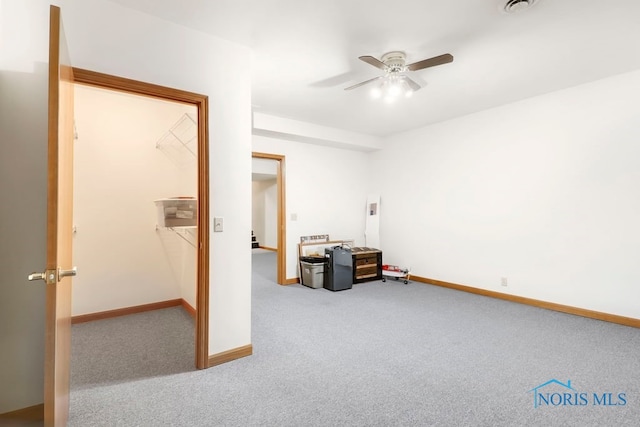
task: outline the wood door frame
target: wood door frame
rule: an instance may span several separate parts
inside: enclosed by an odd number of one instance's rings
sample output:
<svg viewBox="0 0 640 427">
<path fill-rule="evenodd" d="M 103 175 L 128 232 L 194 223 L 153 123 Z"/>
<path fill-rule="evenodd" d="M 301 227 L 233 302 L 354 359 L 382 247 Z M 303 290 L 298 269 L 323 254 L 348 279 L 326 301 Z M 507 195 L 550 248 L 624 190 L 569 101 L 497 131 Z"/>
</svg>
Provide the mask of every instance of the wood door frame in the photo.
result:
<svg viewBox="0 0 640 427">
<path fill-rule="evenodd" d="M 73 67 L 75 83 L 82 84 L 133 94 L 193 105 L 197 108 L 198 114 L 198 182 L 197 199 L 198 207 L 197 224 L 198 236 L 196 310 L 195 341 L 195 363 L 197 369 L 208 369 L 209 349 L 208 345 L 209 331 L 209 215 L 209 150 L 208 127 L 208 96 L 148 83 L 105 74 Z"/>
<path fill-rule="evenodd" d="M 298 279 L 286 279 L 286 230 L 285 211 L 286 201 L 285 178 L 285 155 L 256 152 L 252 152 L 252 158 L 274 160 L 278 162 L 276 177 L 277 185 L 277 283 L 281 285 L 286 285 L 298 283 Z"/>
</svg>

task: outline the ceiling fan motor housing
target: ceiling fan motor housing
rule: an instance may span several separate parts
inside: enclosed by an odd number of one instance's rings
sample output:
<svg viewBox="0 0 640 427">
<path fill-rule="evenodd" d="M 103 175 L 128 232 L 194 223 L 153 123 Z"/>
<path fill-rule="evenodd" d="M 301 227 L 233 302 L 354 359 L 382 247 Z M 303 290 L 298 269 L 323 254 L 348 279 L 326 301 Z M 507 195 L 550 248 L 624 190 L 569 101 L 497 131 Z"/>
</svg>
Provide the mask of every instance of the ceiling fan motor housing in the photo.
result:
<svg viewBox="0 0 640 427">
<path fill-rule="evenodd" d="M 404 52 L 396 51 L 386 53 L 381 57 L 381 61 L 387 66 L 387 72 L 392 73 L 398 73 L 406 71 L 406 56 Z"/>
</svg>

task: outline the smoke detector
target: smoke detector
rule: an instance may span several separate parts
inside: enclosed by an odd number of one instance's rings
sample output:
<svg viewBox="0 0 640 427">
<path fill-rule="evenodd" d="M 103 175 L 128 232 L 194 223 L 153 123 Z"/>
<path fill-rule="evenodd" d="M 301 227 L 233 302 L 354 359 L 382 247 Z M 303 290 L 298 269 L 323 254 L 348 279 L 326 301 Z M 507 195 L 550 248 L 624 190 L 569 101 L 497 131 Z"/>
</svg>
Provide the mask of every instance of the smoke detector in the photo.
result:
<svg viewBox="0 0 640 427">
<path fill-rule="evenodd" d="M 507 0 L 506 4 L 500 8 L 504 13 L 514 13 L 522 11 L 527 9 L 533 6 L 539 0 Z"/>
</svg>

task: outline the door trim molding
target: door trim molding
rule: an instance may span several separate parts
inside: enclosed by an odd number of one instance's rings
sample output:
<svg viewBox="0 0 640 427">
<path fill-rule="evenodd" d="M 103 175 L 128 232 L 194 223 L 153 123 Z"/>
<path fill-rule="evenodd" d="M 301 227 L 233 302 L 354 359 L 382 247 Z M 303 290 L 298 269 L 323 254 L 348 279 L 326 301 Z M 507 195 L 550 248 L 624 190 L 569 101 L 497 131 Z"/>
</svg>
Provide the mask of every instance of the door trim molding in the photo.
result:
<svg viewBox="0 0 640 427">
<path fill-rule="evenodd" d="M 209 307 L 209 208 L 209 169 L 208 96 L 172 88 L 110 75 L 73 67 L 75 83 L 87 85 L 166 100 L 190 104 L 197 107 L 198 115 L 198 215 L 197 219 L 198 239 L 197 272 L 196 316 L 196 340 L 195 361 L 197 369 L 204 369 L 208 367 Z"/>
<path fill-rule="evenodd" d="M 286 207 L 285 170 L 285 156 L 282 155 L 258 152 L 252 152 L 252 158 L 275 160 L 278 162 L 277 171 L 277 283 L 281 285 L 289 284 L 286 278 L 286 224 L 285 217 Z"/>
</svg>

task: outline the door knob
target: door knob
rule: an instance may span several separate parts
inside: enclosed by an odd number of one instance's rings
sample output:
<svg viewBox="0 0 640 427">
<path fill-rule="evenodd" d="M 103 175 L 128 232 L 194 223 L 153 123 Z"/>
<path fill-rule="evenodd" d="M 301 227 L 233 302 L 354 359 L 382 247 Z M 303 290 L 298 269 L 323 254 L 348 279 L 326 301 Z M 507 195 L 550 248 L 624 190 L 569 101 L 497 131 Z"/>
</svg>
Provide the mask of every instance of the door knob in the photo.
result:
<svg viewBox="0 0 640 427">
<path fill-rule="evenodd" d="M 31 281 L 42 280 L 46 282 L 48 284 L 54 284 L 56 281 L 56 272 L 53 270 L 45 270 L 47 271 L 41 273 L 35 272 L 28 275 L 28 280 Z"/>
<path fill-rule="evenodd" d="M 28 280 L 31 281 L 42 280 L 46 280 L 46 273 L 37 273 L 35 272 L 28 275 Z"/>
<path fill-rule="evenodd" d="M 65 277 L 77 275 L 77 267 L 74 266 L 71 270 L 63 270 L 62 268 L 58 268 L 57 272 L 53 270 L 48 270 L 42 273 L 35 272 L 28 275 L 28 281 L 44 280 L 48 284 L 54 284 L 58 281 Z"/>
<path fill-rule="evenodd" d="M 72 269 L 68 270 L 64 270 L 60 268 L 58 268 L 58 280 L 59 280 L 64 277 L 72 276 L 76 276 L 77 274 L 77 267 L 74 266 Z"/>
</svg>

